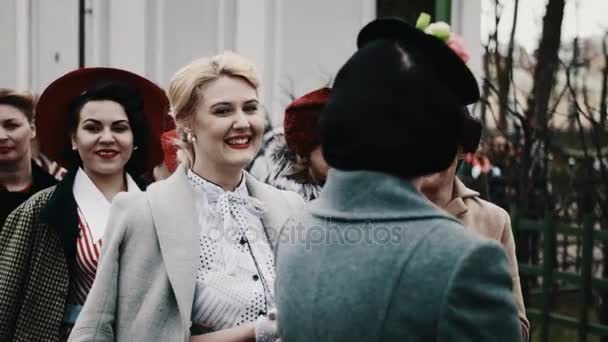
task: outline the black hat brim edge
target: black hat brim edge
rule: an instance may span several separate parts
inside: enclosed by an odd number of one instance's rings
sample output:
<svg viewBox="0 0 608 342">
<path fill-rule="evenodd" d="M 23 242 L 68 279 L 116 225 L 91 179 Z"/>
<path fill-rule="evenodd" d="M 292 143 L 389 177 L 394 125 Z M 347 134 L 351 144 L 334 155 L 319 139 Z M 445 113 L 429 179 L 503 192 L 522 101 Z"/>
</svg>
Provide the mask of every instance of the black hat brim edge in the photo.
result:
<svg viewBox="0 0 608 342">
<path fill-rule="evenodd" d="M 394 40 L 406 47 L 412 46 L 421 51 L 432 60 L 442 78 L 447 82 L 449 87 L 459 99 L 462 105 L 467 105 L 472 104 L 478 101 L 480 97 L 479 88 L 474 75 L 468 67 L 456 53 L 449 48 L 445 42 L 416 28 L 399 18 L 390 17 L 377 19 L 371 22 L 361 29 L 357 38 L 357 47 L 360 49 L 372 41 L 381 40 Z"/>
</svg>

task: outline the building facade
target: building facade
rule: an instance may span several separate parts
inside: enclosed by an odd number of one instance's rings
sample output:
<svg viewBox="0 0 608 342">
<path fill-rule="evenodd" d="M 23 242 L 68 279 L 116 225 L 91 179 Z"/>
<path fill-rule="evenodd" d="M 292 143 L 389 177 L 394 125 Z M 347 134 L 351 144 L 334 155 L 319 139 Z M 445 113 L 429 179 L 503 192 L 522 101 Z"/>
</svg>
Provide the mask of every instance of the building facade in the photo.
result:
<svg viewBox="0 0 608 342">
<path fill-rule="evenodd" d="M 261 97 L 267 108 L 273 125 L 280 124 L 283 109 L 291 96 L 299 96 L 305 92 L 329 83 L 339 68 L 354 51 L 356 34 L 361 27 L 375 18 L 380 7 L 382 15 L 391 14 L 391 1 L 360 0 L 110 0 L 3 0 L 3 9 L 0 13 L 0 39 L 4 44 L 0 57 L 0 87 L 27 89 L 39 93 L 53 80 L 66 72 L 80 66 L 108 66 L 122 68 L 144 75 L 165 88 L 173 74 L 179 67 L 198 57 L 212 55 L 225 50 L 232 50 L 248 57 L 255 62 L 262 79 Z M 464 35 L 472 51 L 471 69 L 479 71 L 481 54 L 479 33 L 481 0 L 436 0 L 435 6 L 449 15 L 454 30 Z M 416 0 L 426 3 L 430 0 Z"/>
</svg>

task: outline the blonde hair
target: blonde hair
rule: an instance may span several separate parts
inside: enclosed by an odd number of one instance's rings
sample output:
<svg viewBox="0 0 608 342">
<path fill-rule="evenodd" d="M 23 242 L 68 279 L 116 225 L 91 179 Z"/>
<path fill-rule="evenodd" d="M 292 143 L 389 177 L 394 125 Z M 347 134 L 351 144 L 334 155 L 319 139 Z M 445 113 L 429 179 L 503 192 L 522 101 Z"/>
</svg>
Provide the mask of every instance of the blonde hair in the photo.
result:
<svg viewBox="0 0 608 342">
<path fill-rule="evenodd" d="M 200 90 L 203 85 L 222 76 L 239 77 L 243 78 L 257 90 L 260 84 L 254 64 L 247 59 L 233 52 L 227 51 L 209 58 L 201 58 L 191 62 L 177 71 L 170 81 L 168 92 L 171 108 L 170 115 L 174 118 L 176 125 L 177 140 L 175 142 L 178 148 L 177 160 L 188 168 L 194 164 L 195 158 L 195 152 L 192 139 L 189 139 L 189 134 L 192 134 L 192 128 L 193 118 L 203 96 Z"/>
</svg>

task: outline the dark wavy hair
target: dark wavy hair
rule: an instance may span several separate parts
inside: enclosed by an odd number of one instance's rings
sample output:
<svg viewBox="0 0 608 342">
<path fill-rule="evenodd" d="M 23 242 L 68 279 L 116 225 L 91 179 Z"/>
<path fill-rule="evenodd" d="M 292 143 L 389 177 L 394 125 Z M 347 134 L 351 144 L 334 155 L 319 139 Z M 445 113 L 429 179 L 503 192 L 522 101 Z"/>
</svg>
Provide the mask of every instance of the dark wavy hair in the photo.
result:
<svg viewBox="0 0 608 342">
<path fill-rule="evenodd" d="M 121 105 L 125 111 L 133 134 L 135 149 L 125 167 L 125 171 L 135 177 L 140 176 L 145 172 L 145 167 L 150 131 L 144 115 L 144 104 L 142 96 L 138 90 L 130 85 L 122 82 L 109 81 L 95 84 L 80 95 L 72 100 L 68 108 L 68 115 L 67 126 L 69 136 L 75 133 L 80 119 L 80 113 L 85 104 L 91 101 L 101 101 L 106 100 L 115 102 Z M 67 144 L 65 153 L 67 157 L 77 162 L 77 165 L 81 166 L 82 162 L 77 152 L 70 149 L 70 144 Z"/>
</svg>

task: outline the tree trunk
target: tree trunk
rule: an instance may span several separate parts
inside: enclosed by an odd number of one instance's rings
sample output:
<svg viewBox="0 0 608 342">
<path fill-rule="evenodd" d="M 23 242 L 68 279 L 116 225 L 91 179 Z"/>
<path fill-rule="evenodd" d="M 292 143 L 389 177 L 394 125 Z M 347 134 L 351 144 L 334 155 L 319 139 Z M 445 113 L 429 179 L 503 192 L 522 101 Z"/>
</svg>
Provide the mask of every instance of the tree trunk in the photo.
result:
<svg viewBox="0 0 608 342">
<path fill-rule="evenodd" d="M 608 52 L 608 31 L 604 36 L 602 40 L 602 50 L 604 57 L 604 67 L 602 71 L 602 84 L 600 100 L 600 110 L 599 114 L 600 116 L 599 120 L 600 126 L 602 130 L 607 130 L 606 123 L 608 115 Z"/>
<path fill-rule="evenodd" d="M 511 83 L 513 75 L 513 58 L 515 43 L 515 35 L 517 24 L 518 16 L 519 0 L 515 0 L 514 7 L 514 12 L 511 30 L 506 56 L 502 57 L 498 52 L 498 42 L 496 48 L 497 54 L 496 63 L 498 91 L 499 111 L 499 119 L 497 124 L 500 131 L 505 131 L 507 128 L 507 109 L 509 105 L 509 92 L 511 88 Z"/>
<path fill-rule="evenodd" d="M 528 161 L 535 159 L 545 159 L 539 173 L 535 175 L 529 172 L 531 165 L 522 165 L 530 175 L 527 180 L 529 184 L 525 187 L 533 191 L 523 193 L 524 197 L 534 193 L 539 194 L 537 202 L 528 207 L 538 212 L 530 214 L 540 215 L 550 206 L 547 187 L 547 169 L 546 164 L 550 142 L 550 137 L 548 123 L 552 113 L 548 113 L 549 102 L 554 88 L 555 75 L 559 65 L 559 58 L 558 54 L 561 41 L 561 30 L 564 12 L 565 0 L 549 0 L 546 7 L 546 13 L 543 19 L 543 26 L 541 40 L 539 45 L 533 79 L 533 89 L 528 98 L 528 105 L 526 111 L 526 115 L 534 132 L 532 139 L 541 143 L 541 148 L 535 150 L 541 155 L 529 156 Z M 532 141 L 527 142 L 527 151 L 531 151 Z"/>
<path fill-rule="evenodd" d="M 555 76 L 559 63 L 559 59 L 558 54 L 561 41 L 561 30 L 563 19 L 565 0 L 549 0 L 546 9 L 546 13 L 543 19 L 543 27 L 541 39 L 537 53 L 537 62 L 534 71 L 534 84 L 533 89 L 528 101 L 528 111 L 533 120 L 532 120 L 534 128 L 543 130 L 547 128 L 548 116 L 547 110 L 549 102 L 554 86 Z"/>
</svg>

